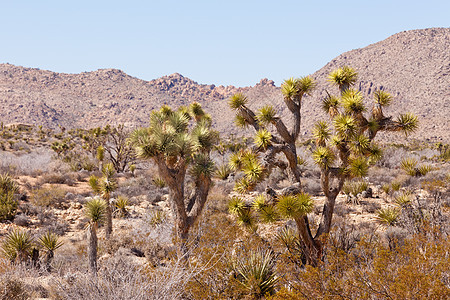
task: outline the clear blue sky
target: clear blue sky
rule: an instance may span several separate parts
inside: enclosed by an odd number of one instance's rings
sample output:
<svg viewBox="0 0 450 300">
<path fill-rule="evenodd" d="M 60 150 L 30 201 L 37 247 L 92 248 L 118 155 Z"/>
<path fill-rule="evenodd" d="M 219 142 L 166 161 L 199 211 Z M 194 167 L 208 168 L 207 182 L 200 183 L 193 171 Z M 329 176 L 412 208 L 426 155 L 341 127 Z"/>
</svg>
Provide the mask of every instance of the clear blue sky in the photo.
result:
<svg viewBox="0 0 450 300">
<path fill-rule="evenodd" d="M 125 1 L 90 1 L 2 0 L 1 5 L 0 30 L 0 62 L 61 72 L 76 73 L 104 68 L 118 68 L 133 76 L 147 80 L 177 72 L 200 83 L 246 86 L 253 85 L 265 77 L 272 79 L 279 85 L 283 79 L 293 76 L 302 76 L 312 73 L 343 52 L 366 46 L 384 39 L 400 31 L 433 27 L 450 27 L 450 0 L 400 1 L 393 0 L 369 1 L 360 0 L 350 1 L 248 1 L 242 0 L 214 1 Z"/>
</svg>

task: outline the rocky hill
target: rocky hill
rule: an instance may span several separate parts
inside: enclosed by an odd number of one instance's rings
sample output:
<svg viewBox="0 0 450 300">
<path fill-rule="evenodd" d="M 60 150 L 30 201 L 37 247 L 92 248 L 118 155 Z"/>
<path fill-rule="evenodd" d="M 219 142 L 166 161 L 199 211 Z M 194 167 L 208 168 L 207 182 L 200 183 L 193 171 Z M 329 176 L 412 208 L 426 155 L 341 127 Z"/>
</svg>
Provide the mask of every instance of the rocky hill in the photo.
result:
<svg viewBox="0 0 450 300">
<path fill-rule="evenodd" d="M 275 105 L 283 116 L 287 111 L 282 104 L 280 88 L 275 86 L 273 81 L 264 78 L 254 86 L 241 88 L 199 84 L 177 73 L 150 81 L 146 81 L 130 76 L 119 70 L 113 69 L 105 69 L 77 74 L 66 74 L 5 64 L 0 64 L 0 102 L 2 106 L 0 113 L 0 120 L 5 124 L 16 122 L 30 123 L 54 128 L 60 125 L 67 128 L 78 127 L 94 127 L 109 124 L 125 123 L 130 126 L 145 126 L 151 110 L 158 108 L 164 104 L 175 106 L 184 105 L 194 101 L 200 102 L 208 112 L 212 114 L 217 129 L 224 132 L 232 132 L 236 129 L 232 125 L 233 113 L 227 108 L 227 98 L 234 93 L 242 92 L 250 98 L 250 106 L 256 108 L 268 103 Z M 375 89 L 384 89 L 395 95 L 395 103 L 387 112 L 391 114 L 408 111 L 420 116 L 420 130 L 411 137 L 450 142 L 450 127 L 447 120 L 450 116 L 450 34 L 450 28 L 432 28 L 398 33 L 378 43 L 344 53 L 336 58 L 312 75 L 318 82 L 318 88 L 313 95 L 304 99 L 303 112 L 303 134 L 308 137 L 312 124 L 319 118 L 325 117 L 319 108 L 320 100 L 325 94 L 325 90 L 336 92 L 326 81 L 327 73 L 340 66 L 350 65 L 359 71 L 358 88 L 370 99 Z M 297 76 L 303 74 L 291 74 Z"/>
</svg>

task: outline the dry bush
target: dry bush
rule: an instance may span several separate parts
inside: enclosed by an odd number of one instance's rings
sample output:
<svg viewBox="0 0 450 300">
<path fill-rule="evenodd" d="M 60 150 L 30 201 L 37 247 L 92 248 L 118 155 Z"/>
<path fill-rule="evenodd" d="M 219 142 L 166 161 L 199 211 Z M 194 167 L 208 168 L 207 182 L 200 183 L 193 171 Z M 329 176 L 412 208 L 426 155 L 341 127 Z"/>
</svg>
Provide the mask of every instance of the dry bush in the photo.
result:
<svg viewBox="0 0 450 300">
<path fill-rule="evenodd" d="M 61 174 L 63 173 L 47 173 L 40 178 L 39 183 L 42 185 L 47 183 L 52 184 L 65 184 L 71 186 L 75 185 L 76 181 L 74 177 L 67 173 Z"/>
<path fill-rule="evenodd" d="M 62 208 L 64 203 L 66 202 L 65 198 L 66 192 L 65 190 L 59 187 L 55 186 L 51 186 L 47 187 L 43 187 L 38 189 L 33 190 L 30 198 L 32 204 L 37 206 L 46 207 Z"/>
<path fill-rule="evenodd" d="M 169 299 L 181 299 L 184 293 L 184 288 L 187 284 L 199 270 L 185 269 L 180 262 L 174 262 L 165 267 L 155 268 L 143 267 L 132 263 L 124 257 L 118 256 L 102 261 L 97 276 L 92 276 L 92 274 L 81 272 L 69 273 L 63 278 L 56 278 L 51 284 L 51 296 L 56 299 L 70 299 L 89 300 L 94 299 L 103 300 L 136 299 L 134 300 Z"/>
<path fill-rule="evenodd" d="M 52 154 L 49 149 L 41 148 L 36 149 L 32 151 L 33 152 L 18 155 L 8 152 L 0 152 L 0 170 L 8 170 L 10 174 L 17 175 L 30 175 L 34 177 L 44 172 L 51 171 L 52 163 Z"/>
<path fill-rule="evenodd" d="M 363 240 L 349 253 L 336 248 L 332 255 L 328 255 L 326 260 L 317 267 L 307 266 L 291 276 L 290 283 L 270 299 L 448 299 L 450 295 L 450 277 L 448 271 L 450 267 L 450 254 L 448 250 L 450 246 L 450 241 L 444 238 L 436 241 L 429 241 L 422 235 L 417 235 L 405 240 L 403 244 L 396 244 L 394 251 L 375 240 Z"/>
</svg>

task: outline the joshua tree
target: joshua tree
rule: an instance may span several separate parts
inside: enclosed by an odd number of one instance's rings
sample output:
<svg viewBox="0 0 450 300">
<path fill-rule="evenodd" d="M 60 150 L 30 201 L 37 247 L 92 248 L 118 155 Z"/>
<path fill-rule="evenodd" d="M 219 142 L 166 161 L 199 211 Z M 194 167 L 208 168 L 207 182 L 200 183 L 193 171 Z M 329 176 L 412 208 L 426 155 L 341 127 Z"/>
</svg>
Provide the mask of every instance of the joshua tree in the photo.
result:
<svg viewBox="0 0 450 300">
<path fill-rule="evenodd" d="M 145 159 L 151 159 L 156 163 L 160 175 L 169 187 L 169 194 L 176 223 L 176 232 L 180 243 L 179 254 L 186 258 L 187 250 L 186 246 L 189 230 L 201 213 L 207 198 L 211 184 L 211 177 L 214 170 L 214 164 L 210 157 L 210 152 L 218 138 L 218 134 L 211 129 L 211 121 L 210 116 L 206 114 L 198 103 L 194 103 L 187 107 L 182 107 L 175 111 L 165 105 L 158 111 L 152 112 L 149 127 L 134 131 L 131 136 L 132 143 L 135 147 L 138 156 Z M 194 188 L 190 196 L 185 196 L 185 180 L 188 171 L 194 180 Z"/>
<path fill-rule="evenodd" d="M 339 97 L 329 95 L 323 99 L 322 107 L 330 116 L 332 120 L 332 127 L 324 121 L 320 121 L 316 124 L 313 133 L 317 144 L 312 155 L 321 172 L 321 186 L 326 198 L 318 228 L 314 235 L 311 232 L 307 215 L 312 209 L 313 205 L 309 196 L 305 194 L 276 196 L 269 199 L 263 195 L 255 199 L 253 206 L 258 212 L 262 220 L 275 220 L 280 217 L 290 218 L 296 221 L 299 237 L 302 242 L 307 262 L 314 265 L 321 259 L 324 240 L 330 231 L 336 198 L 342 189 L 345 181 L 352 178 L 366 176 L 370 165 L 381 157 L 381 151 L 373 141 L 377 133 L 381 131 L 402 131 L 406 133 L 414 131 L 417 127 L 417 118 L 410 114 L 401 114 L 395 121 L 390 117 L 384 117 L 383 108 L 391 103 L 392 98 L 386 91 L 379 91 L 375 93 L 374 105 L 369 117 L 364 116 L 365 108 L 361 92 L 351 89 L 357 78 L 357 72 L 349 67 L 344 67 L 330 73 L 329 80 L 338 86 L 340 93 Z M 248 212 L 249 208 L 238 199 L 234 199 L 230 204 L 230 211 L 235 212 L 241 220 L 247 220 L 247 224 L 252 222 Z"/>
<path fill-rule="evenodd" d="M 97 248 L 98 244 L 97 231 L 99 225 L 103 223 L 105 219 L 105 215 L 106 207 L 104 200 L 99 198 L 95 198 L 86 203 L 86 215 L 89 219 L 88 228 L 88 251 L 89 269 L 93 274 L 97 274 Z"/>
<path fill-rule="evenodd" d="M 104 200 L 106 205 L 106 228 L 105 232 L 108 239 L 112 232 L 112 209 L 110 200 L 111 194 L 117 187 L 117 183 L 115 177 L 115 170 L 112 164 L 113 163 L 109 163 L 104 165 L 102 171 L 103 175 L 100 179 L 94 176 L 94 175 L 89 178 L 89 183 L 94 192 L 100 194 Z"/>
<path fill-rule="evenodd" d="M 284 81 L 282 88 L 283 98 L 286 105 L 292 114 L 294 121 L 292 128 L 289 130 L 283 121 L 278 117 L 274 108 L 269 105 L 263 107 L 255 114 L 247 105 L 248 99 L 243 94 L 239 93 L 232 96 L 229 101 L 230 107 L 236 111 L 236 124 L 242 127 L 251 126 L 256 130 L 255 143 L 255 147 L 250 151 L 242 151 L 232 156 L 231 161 L 231 166 L 235 169 L 242 169 L 246 175 L 237 185 L 238 190 L 244 191 L 253 189 L 271 170 L 275 166 L 284 169 L 288 168 L 290 177 L 292 183 L 300 183 L 300 171 L 298 167 L 298 161 L 295 143 L 299 137 L 301 122 L 301 108 L 303 96 L 311 93 L 315 86 L 313 79 L 310 76 L 297 79 L 292 78 Z M 278 153 L 283 153 L 289 164 L 275 158 Z M 271 126 L 275 131 L 270 131 Z"/>
</svg>

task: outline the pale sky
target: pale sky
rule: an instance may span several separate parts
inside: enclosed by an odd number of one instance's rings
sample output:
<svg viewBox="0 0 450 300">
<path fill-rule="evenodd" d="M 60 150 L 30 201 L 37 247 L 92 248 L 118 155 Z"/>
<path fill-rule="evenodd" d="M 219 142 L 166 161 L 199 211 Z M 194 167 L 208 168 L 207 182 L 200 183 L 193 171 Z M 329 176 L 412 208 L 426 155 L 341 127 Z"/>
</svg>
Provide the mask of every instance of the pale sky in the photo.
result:
<svg viewBox="0 0 450 300">
<path fill-rule="evenodd" d="M 400 31 L 436 27 L 450 27 L 450 0 L 406 1 L 385 0 L 377 1 L 254 1 L 236 0 L 220 1 L 94 1 L 1 0 L 0 35 L 0 62 L 66 73 L 76 73 L 104 68 L 116 68 L 141 79 L 150 80 L 177 72 L 200 83 L 243 86 L 254 85 L 262 78 L 273 79 L 278 86 L 284 78 L 311 74 L 343 52 L 363 47 L 382 40 Z"/>
</svg>

